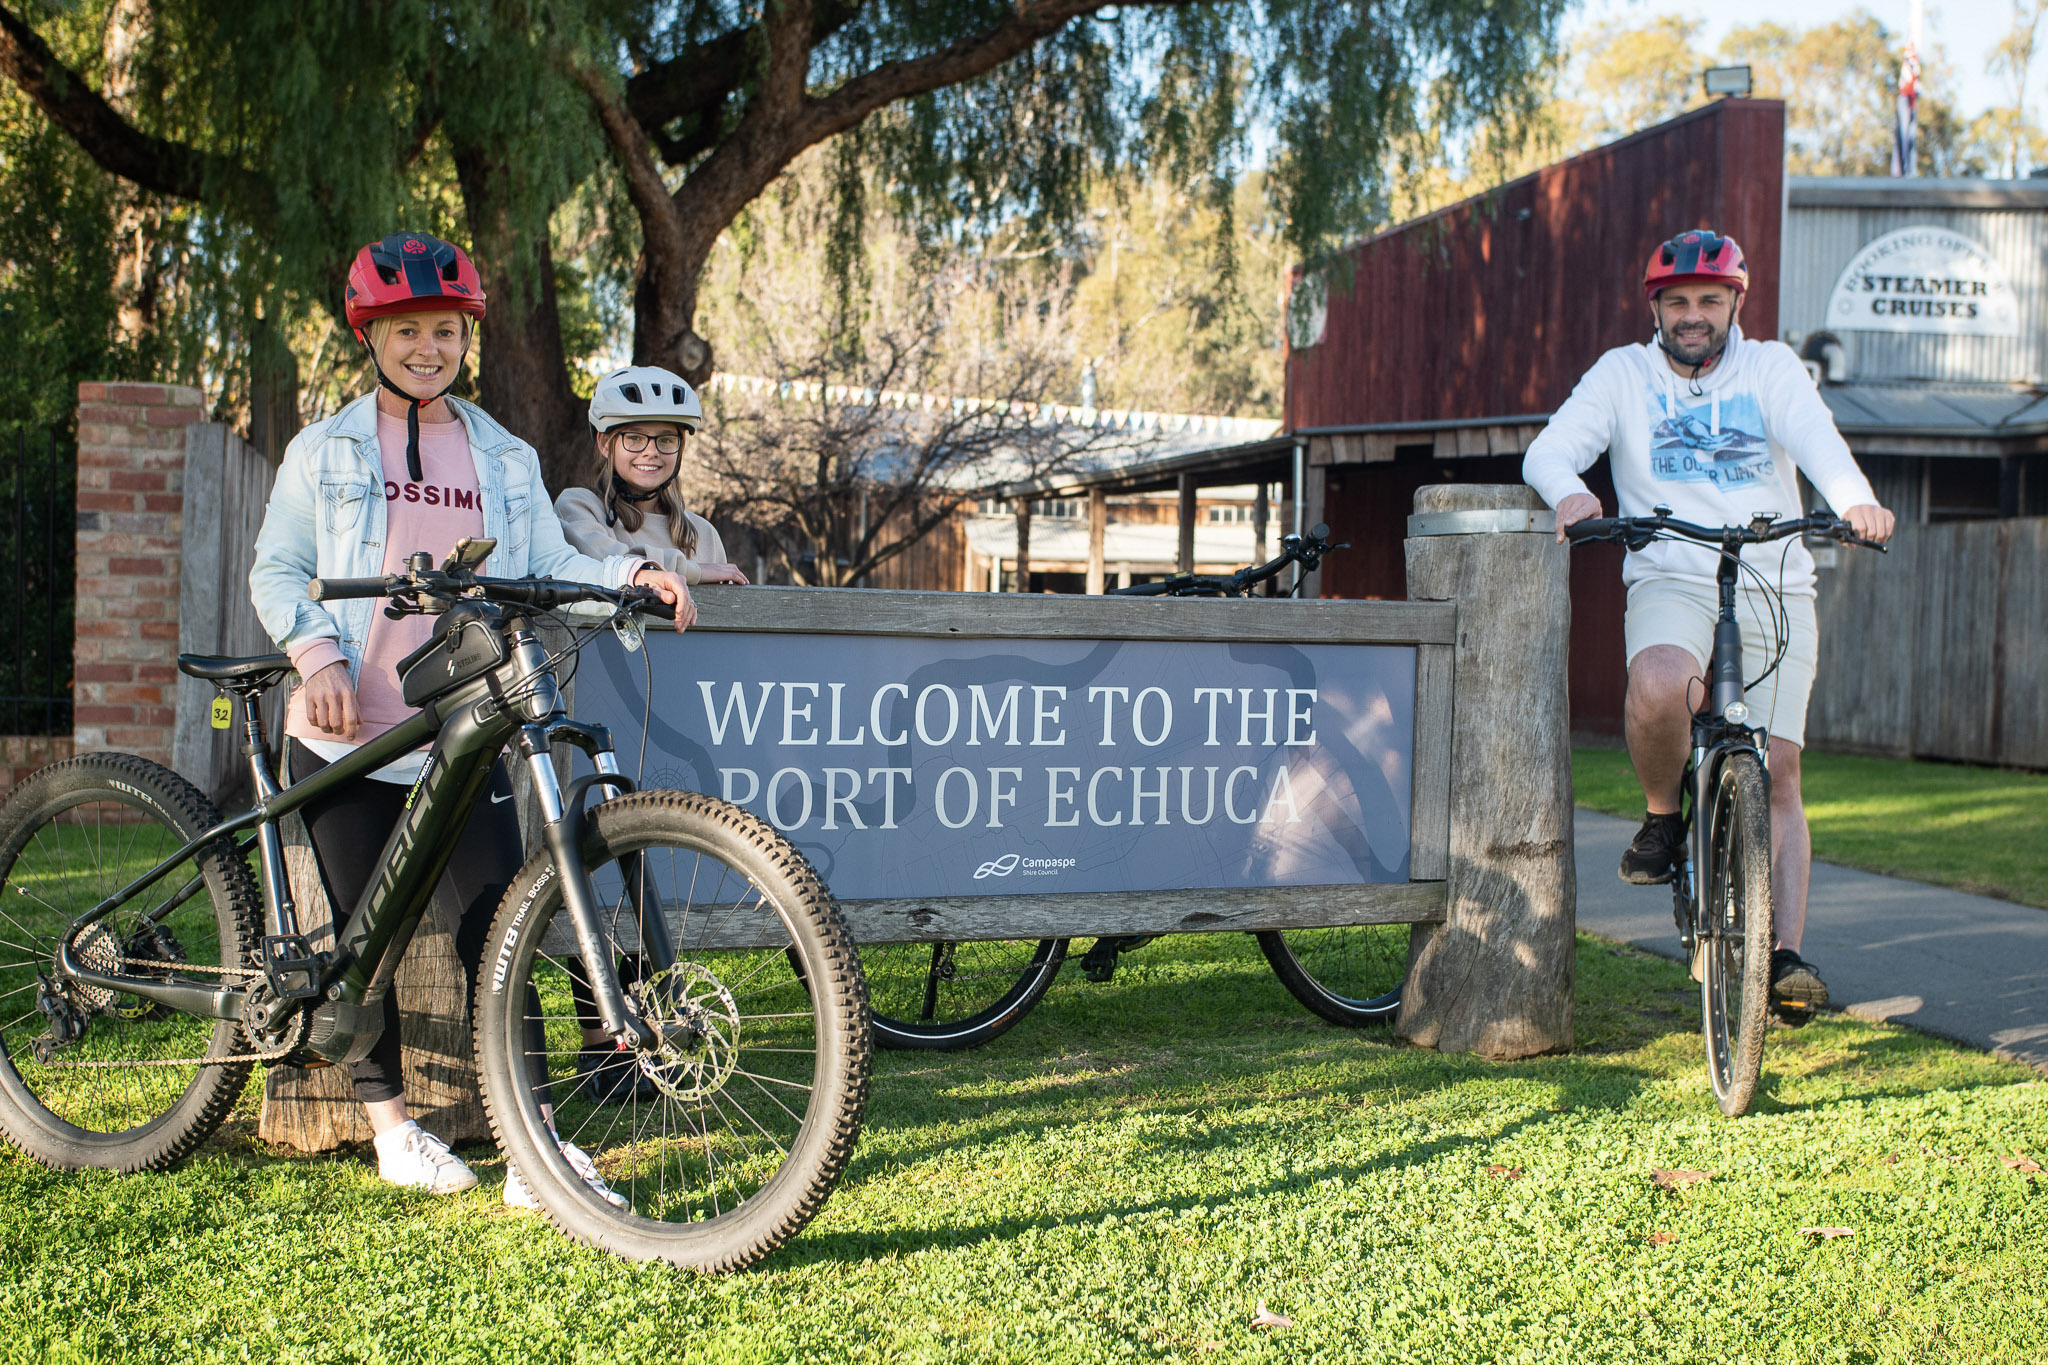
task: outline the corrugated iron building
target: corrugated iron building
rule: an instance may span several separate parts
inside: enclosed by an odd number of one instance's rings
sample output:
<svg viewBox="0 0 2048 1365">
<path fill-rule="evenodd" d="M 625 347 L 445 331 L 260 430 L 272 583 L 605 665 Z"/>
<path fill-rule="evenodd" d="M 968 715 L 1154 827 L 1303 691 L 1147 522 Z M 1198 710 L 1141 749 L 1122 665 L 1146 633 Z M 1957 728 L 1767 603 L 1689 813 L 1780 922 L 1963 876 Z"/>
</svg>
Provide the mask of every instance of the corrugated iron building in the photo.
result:
<svg viewBox="0 0 2048 1365">
<path fill-rule="evenodd" d="M 1286 486 L 1288 524 L 1326 522 L 1354 548 L 1327 560 L 1318 583 L 1323 596 L 1398 598 L 1406 593 L 1401 541 L 1415 488 L 1435 482 L 1517 482 L 1526 445 L 1603 350 L 1647 339 L 1651 328 L 1639 285 L 1643 263 L 1658 243 L 1692 226 L 1710 226 L 1741 241 L 1753 275 L 1741 322 L 1750 337 L 1786 340 L 1800 350 L 1881 498 L 1911 522 L 2048 511 L 2048 354 L 2048 185 L 2026 182 L 1786 179 L 1782 102 L 1730 98 L 1359 242 L 1318 307 L 1293 310 L 1284 433 L 1272 440 L 1128 468 L 1071 486 L 1137 491 L 1178 487 L 1186 507 L 1200 487 L 1271 479 Z M 1624 684 L 1618 547 L 1594 546 L 1573 552 L 1572 696 L 1575 731 L 1619 736 Z M 1587 479 L 1612 509 L 1613 489 L 1602 461 Z M 1963 311 L 2005 308 L 1996 328 Z"/>
</svg>

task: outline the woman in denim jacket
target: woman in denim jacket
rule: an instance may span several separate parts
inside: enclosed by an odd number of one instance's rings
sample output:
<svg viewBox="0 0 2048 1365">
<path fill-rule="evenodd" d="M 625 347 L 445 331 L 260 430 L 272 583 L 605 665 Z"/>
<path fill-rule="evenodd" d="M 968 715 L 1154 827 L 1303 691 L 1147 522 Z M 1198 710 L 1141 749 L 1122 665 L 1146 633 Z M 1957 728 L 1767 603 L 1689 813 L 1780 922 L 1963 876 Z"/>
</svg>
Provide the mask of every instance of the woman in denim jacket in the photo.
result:
<svg viewBox="0 0 2048 1365">
<path fill-rule="evenodd" d="M 427 639 L 430 617 L 386 618 L 374 598 L 318 604 L 306 594 L 313 577 L 363 577 L 398 572 L 418 550 L 441 562 L 464 535 L 497 541 L 487 567 L 496 576 L 539 575 L 619 587 L 631 582 L 651 587 L 675 607 L 679 627 L 696 616 L 684 580 L 643 558 L 585 556 L 568 544 L 543 486 L 535 451 L 473 404 L 449 396 L 485 305 L 480 279 L 462 250 L 425 234 L 398 232 L 362 249 L 349 273 L 347 321 L 370 355 L 379 388 L 297 435 L 284 454 L 259 535 L 250 586 L 260 620 L 306 681 L 289 703 L 285 728 L 290 775 L 301 779 L 407 718 L 394 663 Z M 330 901 L 340 916 L 355 906 L 426 756 L 421 750 L 306 806 L 304 813 Z M 384 1180 L 437 1193 L 455 1193 L 478 1183 L 466 1164 L 407 1114 L 400 1073 L 399 1013 L 394 993 L 386 993 L 384 1032 L 368 1057 L 353 1067 L 357 1098 L 364 1103 Z M 451 858 L 448 873 L 461 907 L 450 931 L 473 983 L 491 916 L 520 863 L 520 838 L 507 774 L 500 763 Z M 509 1171 L 503 1197 L 516 1207 L 534 1205 L 517 1171 Z M 605 1187 L 582 1152 L 564 1143 L 564 1152 L 596 1189 Z"/>
</svg>

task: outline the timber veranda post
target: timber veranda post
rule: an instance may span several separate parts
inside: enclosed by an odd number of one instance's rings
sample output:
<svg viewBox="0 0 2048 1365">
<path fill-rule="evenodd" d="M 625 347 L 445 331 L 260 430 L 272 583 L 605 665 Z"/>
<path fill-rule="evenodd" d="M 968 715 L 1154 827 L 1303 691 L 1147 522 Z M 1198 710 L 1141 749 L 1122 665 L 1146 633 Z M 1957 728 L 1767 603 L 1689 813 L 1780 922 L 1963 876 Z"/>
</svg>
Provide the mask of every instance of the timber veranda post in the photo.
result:
<svg viewBox="0 0 2048 1365">
<path fill-rule="evenodd" d="M 1533 490 L 1520 485 L 1437 485 L 1417 490 L 1405 551 L 1409 598 L 1455 602 L 1448 892 L 1445 920 L 1416 926 L 1397 1034 L 1418 1046 L 1503 1059 L 1566 1051 L 1573 1045 L 1575 881 L 1567 658 L 1570 617 L 1567 547 L 1555 544 L 1552 516 Z"/>
</svg>

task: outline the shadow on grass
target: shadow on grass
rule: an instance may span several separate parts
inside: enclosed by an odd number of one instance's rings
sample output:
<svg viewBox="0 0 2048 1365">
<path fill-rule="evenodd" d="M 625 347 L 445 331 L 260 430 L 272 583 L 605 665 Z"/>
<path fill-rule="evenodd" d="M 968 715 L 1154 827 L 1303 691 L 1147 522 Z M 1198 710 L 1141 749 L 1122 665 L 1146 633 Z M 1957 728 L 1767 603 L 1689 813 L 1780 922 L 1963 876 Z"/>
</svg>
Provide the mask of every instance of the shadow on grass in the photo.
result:
<svg viewBox="0 0 2048 1365">
<path fill-rule="evenodd" d="M 1356 1182 L 1383 1173 L 1465 1156 L 1477 1168 L 1498 1144 L 1582 1109 L 1624 1109 L 1651 1073 L 1629 1068 L 1601 1068 L 1597 1075 L 1577 1076 L 1568 1069 L 1553 1075 L 1547 1066 L 1543 1080 L 1554 1087 L 1555 1100 L 1483 1132 L 1452 1134 L 1390 1146 L 1375 1158 L 1294 1167 L 1284 1176 L 1257 1183 L 1235 1183 L 1215 1193 L 1133 1199 L 1105 1187 L 1096 1203 L 1068 1213 L 1005 1216 L 931 1227 L 904 1226 L 849 1232 L 812 1229 L 780 1255 L 789 1265 L 839 1263 L 871 1259 L 880 1250 L 894 1254 L 965 1249 L 992 1239 L 1011 1240 L 1028 1233 L 1093 1227 L 1112 1216 L 1121 1219 L 1198 1210 L 1214 1214 L 1262 1198 L 1331 1181 Z M 1200 1141 L 1153 1140 L 1153 1155 L 1168 1164 L 1179 1158 L 1195 1164 L 1221 1146 L 1256 1146 L 1273 1138 L 1271 1124 L 1251 1121 L 1206 1124 Z M 1133 1095 L 1153 1115 L 1211 1115 L 1214 1107 L 1163 1091 Z M 1023 1119 L 977 1130 L 972 1140 L 977 1146 L 1002 1136 L 1044 1132 L 1049 1124 Z M 952 1148 L 936 1147 L 889 1153 L 888 1163 L 899 1166 Z M 1368 1094 L 1379 1086 L 1325 1087 L 1324 1094 Z M 1444 1068 L 1444 1079 L 1471 1080 L 1471 1070 Z M 1394 1055 L 1409 1061 L 1430 1057 L 1428 1053 L 1403 1049 Z M 864 1162 L 857 1159 L 847 1183 L 858 1181 Z M 935 1187 L 934 1199 L 944 1201 L 944 1184 Z"/>
</svg>

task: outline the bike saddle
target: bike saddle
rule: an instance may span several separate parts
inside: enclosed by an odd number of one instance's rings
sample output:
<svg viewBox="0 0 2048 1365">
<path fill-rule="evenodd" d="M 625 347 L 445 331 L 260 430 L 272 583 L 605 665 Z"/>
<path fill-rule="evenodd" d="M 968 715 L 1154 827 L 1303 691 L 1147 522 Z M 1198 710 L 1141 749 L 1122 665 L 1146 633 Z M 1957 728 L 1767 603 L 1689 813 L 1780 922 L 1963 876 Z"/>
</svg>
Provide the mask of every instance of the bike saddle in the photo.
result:
<svg viewBox="0 0 2048 1365">
<path fill-rule="evenodd" d="M 269 686 L 294 670 L 289 655 L 280 653 L 246 657 L 218 657 L 184 654 L 178 655 L 178 667 L 185 675 L 223 685 L 238 684 L 260 688 Z"/>
</svg>

